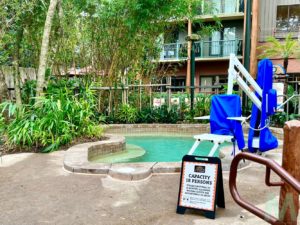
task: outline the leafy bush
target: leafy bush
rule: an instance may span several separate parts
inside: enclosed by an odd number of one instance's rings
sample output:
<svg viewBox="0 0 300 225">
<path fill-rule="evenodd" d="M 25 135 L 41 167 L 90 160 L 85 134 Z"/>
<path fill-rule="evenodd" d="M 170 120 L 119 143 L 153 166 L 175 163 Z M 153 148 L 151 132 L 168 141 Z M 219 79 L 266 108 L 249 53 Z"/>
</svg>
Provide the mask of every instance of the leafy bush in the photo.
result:
<svg viewBox="0 0 300 225">
<path fill-rule="evenodd" d="M 155 122 L 155 116 L 153 111 L 155 111 L 152 108 L 148 107 L 144 108 L 143 108 L 138 112 L 137 119 L 137 123 L 151 123 Z"/>
<path fill-rule="evenodd" d="M 26 104 L 34 104 L 34 98 L 36 94 L 36 83 L 38 83 L 34 80 L 27 80 L 22 87 L 22 102 Z"/>
<path fill-rule="evenodd" d="M 122 123 L 135 123 L 137 120 L 138 112 L 136 108 L 132 106 L 125 104 L 119 108 L 119 109 L 116 115 L 117 122 L 118 121 Z"/>
<path fill-rule="evenodd" d="M 177 122 L 179 118 L 179 114 L 178 111 L 177 106 L 172 106 L 170 110 L 168 110 L 168 106 L 166 105 L 162 105 L 161 107 L 155 108 L 154 108 L 153 112 L 154 118 L 154 122 L 161 123 L 175 123 Z"/>
<path fill-rule="evenodd" d="M 283 127 L 285 122 L 289 120 L 299 120 L 300 116 L 299 114 L 291 114 L 287 116 L 286 112 L 279 112 L 277 113 L 271 117 L 271 125 L 274 126 L 279 127 Z"/>
<path fill-rule="evenodd" d="M 80 136 L 93 137 L 100 137 L 102 133 L 102 128 L 98 126 L 94 115 L 95 105 L 95 98 L 94 94 L 89 87 L 78 81 L 54 80 L 49 83 L 47 90 L 44 96 L 36 100 L 36 104 L 30 104 L 24 105 L 21 109 L 17 109 L 14 103 L 5 103 L 1 104 L 3 112 L 7 111 L 10 120 L 5 129 L 8 139 L 8 143 L 11 145 L 33 147 L 31 146 L 42 147 L 42 152 L 50 152 L 56 150 L 62 145 L 69 143 L 76 137 Z"/>
<path fill-rule="evenodd" d="M 195 104 L 195 116 L 200 116 L 209 115 L 210 113 L 211 97 L 212 96 L 207 95 L 203 95 L 196 98 L 197 100 Z"/>
</svg>

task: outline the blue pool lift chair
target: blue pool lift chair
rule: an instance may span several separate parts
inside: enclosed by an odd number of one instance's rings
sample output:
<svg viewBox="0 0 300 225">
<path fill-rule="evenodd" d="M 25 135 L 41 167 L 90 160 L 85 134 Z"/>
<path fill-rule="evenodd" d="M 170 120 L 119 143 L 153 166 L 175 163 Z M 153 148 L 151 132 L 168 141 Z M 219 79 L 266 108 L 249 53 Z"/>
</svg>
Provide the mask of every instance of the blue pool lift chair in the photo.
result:
<svg viewBox="0 0 300 225">
<path fill-rule="evenodd" d="M 240 96 L 232 94 L 230 95 L 225 94 L 223 95 L 216 95 L 212 97 L 211 107 L 210 112 L 210 116 L 199 117 L 194 119 L 210 119 L 210 133 L 195 135 L 194 138 L 196 140 L 194 144 L 190 150 L 188 154 L 190 155 L 194 154 L 195 151 L 201 142 L 205 141 L 209 141 L 213 143 L 213 146 L 209 152 L 208 156 L 213 156 L 220 145 L 225 142 L 233 142 L 233 152 L 235 155 L 235 146 L 236 144 L 241 151 L 245 146 L 241 121 L 241 105 Z"/>
<path fill-rule="evenodd" d="M 268 128 L 269 124 L 269 117 L 273 115 L 277 109 L 277 92 L 272 88 L 273 80 L 273 63 L 268 59 L 264 59 L 259 62 L 257 79 L 256 82 L 239 61 L 237 57 L 233 54 L 231 54 L 228 72 L 228 84 L 227 95 L 213 95 L 210 116 L 199 117 L 194 119 L 210 119 L 211 134 L 202 134 L 193 136 L 196 140 L 188 154 L 193 154 L 196 149 L 202 141 L 212 141 L 214 144 L 208 156 L 213 156 L 220 144 L 224 142 L 236 142 L 241 151 L 245 146 L 242 128 L 242 123 L 246 122 L 246 118 L 241 116 L 241 108 L 240 97 L 232 94 L 234 82 L 238 84 L 253 103 L 250 119 L 248 141 L 248 150 L 251 152 L 263 152 L 271 150 L 278 146 L 278 141 Z"/>
</svg>

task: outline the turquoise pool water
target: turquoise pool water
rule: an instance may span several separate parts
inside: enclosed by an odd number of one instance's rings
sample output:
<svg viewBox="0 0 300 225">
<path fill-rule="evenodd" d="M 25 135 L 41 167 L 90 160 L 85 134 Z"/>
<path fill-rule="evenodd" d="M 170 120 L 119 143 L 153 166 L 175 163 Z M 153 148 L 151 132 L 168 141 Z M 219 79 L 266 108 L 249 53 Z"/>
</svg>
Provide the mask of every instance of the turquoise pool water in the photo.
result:
<svg viewBox="0 0 300 225">
<path fill-rule="evenodd" d="M 125 143 L 138 146 L 144 149 L 146 153 L 139 157 L 130 159 L 124 161 L 129 162 L 176 162 L 181 161 L 183 156 L 187 154 L 194 143 L 193 137 L 183 137 L 161 136 L 128 136 Z M 209 142 L 202 142 L 196 150 L 195 154 L 200 155 L 208 155 L 209 151 L 213 144 Z M 216 155 L 219 153 L 216 151 Z"/>
<path fill-rule="evenodd" d="M 126 136 L 126 150 L 124 151 L 100 156 L 93 160 L 93 162 L 110 163 L 138 162 L 177 162 L 181 161 L 183 156 L 187 154 L 193 145 L 195 140 L 193 137 L 185 137 L 163 136 Z M 195 151 L 194 155 L 198 155 L 207 156 L 213 144 L 210 142 L 202 142 Z M 215 156 L 216 156 L 220 153 L 217 149 Z M 220 146 L 227 145 L 226 143 Z"/>
<path fill-rule="evenodd" d="M 183 156 L 187 154 L 193 145 L 195 140 L 191 137 L 165 136 L 126 136 L 126 150 L 124 151 L 100 156 L 93 160 L 94 162 L 109 163 L 139 162 L 177 162 L 181 161 Z M 198 147 L 194 154 L 198 155 L 207 156 L 213 144 L 210 142 L 202 142 Z M 217 156 L 219 153 L 218 149 L 215 154 Z"/>
</svg>

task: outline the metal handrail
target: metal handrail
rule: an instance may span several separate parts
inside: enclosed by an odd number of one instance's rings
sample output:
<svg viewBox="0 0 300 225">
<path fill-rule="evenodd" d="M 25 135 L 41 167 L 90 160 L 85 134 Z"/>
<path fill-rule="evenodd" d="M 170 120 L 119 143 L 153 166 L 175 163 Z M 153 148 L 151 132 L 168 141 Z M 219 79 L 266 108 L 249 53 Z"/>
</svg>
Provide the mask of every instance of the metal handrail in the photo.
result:
<svg viewBox="0 0 300 225">
<path fill-rule="evenodd" d="M 229 179 L 229 184 L 230 192 L 235 202 L 242 207 L 267 222 L 273 225 L 284 225 L 284 223 L 278 219 L 258 208 L 252 204 L 244 200 L 240 195 L 237 189 L 236 182 L 238 165 L 240 161 L 246 159 L 266 166 L 266 173 L 265 182 L 267 186 L 281 186 L 285 183 L 289 184 L 289 185 L 299 193 L 300 193 L 300 183 L 278 164 L 273 160 L 269 159 L 249 153 L 239 153 L 233 160 L 231 164 Z M 283 181 L 279 182 L 270 182 L 270 173 L 272 169 Z"/>
</svg>

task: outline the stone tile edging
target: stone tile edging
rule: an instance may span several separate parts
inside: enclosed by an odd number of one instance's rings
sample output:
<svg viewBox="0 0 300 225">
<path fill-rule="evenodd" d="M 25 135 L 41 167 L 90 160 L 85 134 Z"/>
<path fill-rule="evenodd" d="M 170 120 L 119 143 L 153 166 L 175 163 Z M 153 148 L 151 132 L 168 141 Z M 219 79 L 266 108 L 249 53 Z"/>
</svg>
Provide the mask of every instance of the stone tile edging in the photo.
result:
<svg viewBox="0 0 300 225">
<path fill-rule="evenodd" d="M 64 168 L 71 172 L 80 173 L 103 174 L 107 174 L 111 164 L 107 163 L 93 163 L 88 160 L 98 155 L 120 151 L 124 150 L 126 145 L 125 141 L 125 137 L 112 135 L 104 135 L 107 139 L 102 141 L 85 143 L 73 146 L 67 150 L 64 156 Z"/>
<path fill-rule="evenodd" d="M 119 163 L 115 164 L 107 163 L 94 163 L 89 161 L 90 158 L 94 157 L 94 153 L 97 152 L 97 154 L 105 154 L 111 152 L 122 151 L 125 147 L 125 138 L 121 136 L 109 135 L 104 135 L 109 139 L 101 141 L 80 144 L 73 146 L 66 151 L 64 157 L 64 168 L 69 171 L 75 173 L 100 174 L 106 174 L 118 179 L 125 180 L 139 180 L 144 179 L 148 177 L 153 173 L 167 173 L 180 172 L 181 162 L 172 162 L 168 163 L 164 162 L 135 163 Z"/>
</svg>

